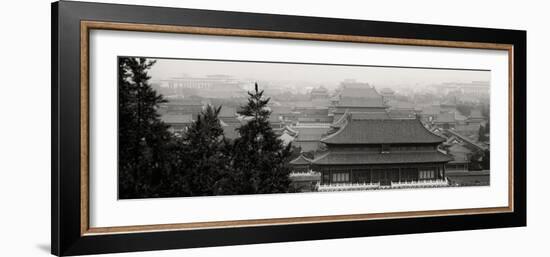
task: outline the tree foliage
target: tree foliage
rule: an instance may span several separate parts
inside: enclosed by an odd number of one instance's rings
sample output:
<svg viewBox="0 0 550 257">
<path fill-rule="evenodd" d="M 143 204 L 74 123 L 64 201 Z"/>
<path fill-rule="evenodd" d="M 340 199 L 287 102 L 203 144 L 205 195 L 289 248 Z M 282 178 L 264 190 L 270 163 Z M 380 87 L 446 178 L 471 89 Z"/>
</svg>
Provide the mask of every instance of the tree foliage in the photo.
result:
<svg viewBox="0 0 550 257">
<path fill-rule="evenodd" d="M 119 126 L 118 130 L 119 138 L 119 198 L 130 198 L 151 197 L 155 195 L 156 188 L 169 170 L 168 165 L 169 151 L 171 136 L 167 130 L 168 126 L 161 121 L 157 112 L 159 104 L 166 102 L 150 85 L 148 71 L 155 62 L 142 58 L 120 58 L 118 63 L 119 81 Z"/>
<path fill-rule="evenodd" d="M 233 155 L 233 169 L 236 175 L 234 182 L 239 184 L 240 186 L 234 188 L 238 194 L 273 193 L 287 192 L 289 188 L 290 182 L 289 176 L 290 170 L 288 163 L 291 152 L 291 144 L 284 147 L 282 142 L 277 136 L 270 126 L 269 120 L 270 110 L 266 107 L 270 99 L 263 96 L 263 91 L 258 91 L 258 86 L 256 83 L 254 92 L 249 92 L 248 103 L 244 106 L 238 112 L 247 122 L 238 129 L 240 137 L 234 141 Z"/>
<path fill-rule="evenodd" d="M 223 137 L 223 129 L 218 118 L 221 107 L 215 108 L 209 104 L 197 117 L 197 119 L 188 129 L 181 139 L 177 139 L 176 156 L 173 165 L 174 172 L 171 176 L 169 188 L 163 189 L 163 194 L 167 196 L 199 196 L 216 195 L 220 190 L 220 181 L 229 174 L 230 164 L 230 142 Z"/>
<path fill-rule="evenodd" d="M 289 191 L 290 183 L 289 175 L 290 169 L 288 162 L 291 155 L 291 144 L 285 147 L 273 130 L 269 122 L 270 110 L 266 107 L 270 99 L 263 96 L 263 91 L 259 91 L 257 85 L 254 92 L 250 92 L 247 104 L 238 112 L 247 122 L 237 129 L 240 137 L 232 141 L 225 138 L 223 128 L 218 118 L 221 108 L 207 105 L 181 137 L 174 137 L 168 130 L 169 126 L 162 122 L 158 113 L 159 105 L 167 101 L 150 86 L 148 72 L 155 62 L 142 58 L 120 58 L 118 67 L 119 82 L 119 198 L 173 197 L 178 196 L 201 196 L 227 194 L 281 193 Z"/>
</svg>

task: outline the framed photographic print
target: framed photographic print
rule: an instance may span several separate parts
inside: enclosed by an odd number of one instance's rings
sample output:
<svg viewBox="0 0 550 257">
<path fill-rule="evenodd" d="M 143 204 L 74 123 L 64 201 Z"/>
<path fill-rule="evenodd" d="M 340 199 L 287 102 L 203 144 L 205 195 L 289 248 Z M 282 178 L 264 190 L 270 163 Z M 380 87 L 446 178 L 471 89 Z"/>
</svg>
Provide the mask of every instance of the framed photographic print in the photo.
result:
<svg viewBox="0 0 550 257">
<path fill-rule="evenodd" d="M 52 254 L 73 255 L 308 240 L 522 226 L 526 226 L 526 31 L 293 16 L 61 1 L 52 4 Z"/>
</svg>

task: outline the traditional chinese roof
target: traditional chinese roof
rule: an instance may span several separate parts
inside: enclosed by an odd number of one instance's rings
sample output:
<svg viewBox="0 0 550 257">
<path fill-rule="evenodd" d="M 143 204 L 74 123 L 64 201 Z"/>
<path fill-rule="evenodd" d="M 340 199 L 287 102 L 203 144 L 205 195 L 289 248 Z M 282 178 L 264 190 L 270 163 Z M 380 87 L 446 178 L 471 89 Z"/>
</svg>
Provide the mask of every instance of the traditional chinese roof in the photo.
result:
<svg viewBox="0 0 550 257">
<path fill-rule="evenodd" d="M 351 119 L 336 132 L 322 139 L 321 142 L 328 144 L 385 144 L 408 143 L 440 143 L 444 141 L 443 138 L 432 133 L 423 126 L 419 120 L 415 119 L 377 119 L 357 120 Z"/>
<path fill-rule="evenodd" d="M 457 136 L 452 135 L 447 138 L 447 139 L 444 143 L 445 145 L 449 145 L 460 144 L 461 142 L 461 140 L 456 137 Z"/>
<path fill-rule="evenodd" d="M 338 106 L 341 107 L 368 107 L 372 108 L 375 107 L 380 108 L 384 108 L 388 107 L 384 104 L 384 102 L 382 98 L 362 98 L 348 97 L 344 97 L 339 100 Z"/>
<path fill-rule="evenodd" d="M 415 108 L 415 104 L 411 102 L 398 100 L 391 100 L 389 101 L 388 101 L 387 105 L 389 105 L 391 109 L 401 109 L 414 110 Z"/>
<path fill-rule="evenodd" d="M 458 144 L 454 144 L 448 148 L 448 153 L 453 157 L 453 161 L 450 162 L 453 163 L 466 163 L 470 162 L 468 156 L 472 154 L 471 150 L 461 145 Z"/>
<path fill-rule="evenodd" d="M 365 97 L 370 98 L 379 97 L 380 95 L 372 86 L 366 83 L 344 83 L 342 89 L 340 93 L 340 97 L 358 97 L 356 98 Z"/>
<path fill-rule="evenodd" d="M 312 160 L 302 155 L 301 155 L 295 159 L 291 161 L 290 162 L 291 165 L 310 165 Z"/>
<path fill-rule="evenodd" d="M 323 135 L 330 129 L 329 125 L 325 126 L 297 126 L 292 128 L 296 131 L 298 131 L 298 135 L 296 139 L 298 141 L 320 141 Z"/>
<path fill-rule="evenodd" d="M 351 115 L 351 119 L 356 120 L 374 120 L 385 119 L 389 119 L 391 118 L 388 112 L 382 111 L 380 112 L 351 112 L 347 115 Z"/>
<path fill-rule="evenodd" d="M 278 138 L 282 141 L 283 145 L 287 145 L 293 141 L 294 141 L 295 138 L 292 136 L 288 134 L 283 132 Z"/>
<path fill-rule="evenodd" d="M 407 118 L 415 118 L 416 116 L 416 114 L 414 110 L 410 109 L 390 109 L 388 112 L 389 117 L 396 119 Z"/>
<path fill-rule="evenodd" d="M 345 123 L 351 119 L 358 120 L 382 119 L 389 119 L 391 118 L 387 111 L 375 112 L 350 112 L 346 111 L 341 117 L 332 124 L 332 127 L 337 128 L 338 128 L 342 127 Z"/>
<path fill-rule="evenodd" d="M 281 131 L 283 133 L 289 134 L 291 136 L 295 137 L 298 133 L 299 132 L 295 130 L 288 126 L 286 126 L 282 128 Z"/>
<path fill-rule="evenodd" d="M 350 107 L 378 107 L 383 108 L 387 107 L 384 103 L 384 98 L 371 86 L 366 85 L 364 86 L 345 86 L 342 90 L 340 94 L 340 98 L 337 106 Z"/>
<path fill-rule="evenodd" d="M 455 136 L 461 140 L 467 145 L 476 149 L 477 150 L 485 151 L 485 150 L 489 149 L 489 147 L 481 143 L 477 142 L 475 142 L 467 137 L 453 130 L 448 130 L 446 131 Z"/>
<path fill-rule="evenodd" d="M 438 151 L 412 152 L 377 153 L 353 152 L 330 152 L 330 151 L 314 159 L 311 163 L 315 165 L 354 165 L 377 164 L 400 164 L 423 163 L 441 163 L 453 160 L 453 158 Z"/>
</svg>

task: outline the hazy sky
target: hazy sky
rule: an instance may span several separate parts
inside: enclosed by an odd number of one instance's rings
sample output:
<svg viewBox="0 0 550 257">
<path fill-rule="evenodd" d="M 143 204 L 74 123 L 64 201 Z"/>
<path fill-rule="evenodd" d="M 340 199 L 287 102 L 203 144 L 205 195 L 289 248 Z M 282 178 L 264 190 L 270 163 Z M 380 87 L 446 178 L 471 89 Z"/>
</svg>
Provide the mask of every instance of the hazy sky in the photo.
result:
<svg viewBox="0 0 550 257">
<path fill-rule="evenodd" d="M 185 76 L 201 77 L 206 75 L 219 74 L 229 75 L 239 79 L 293 81 L 306 81 L 323 85 L 330 84 L 335 85 L 346 79 L 354 79 L 358 81 L 370 83 L 374 85 L 402 85 L 435 84 L 446 82 L 490 81 L 490 71 L 477 71 L 442 69 L 402 68 L 390 67 L 376 67 L 332 65 L 298 64 L 272 63 L 217 61 L 189 60 L 179 59 L 156 59 L 157 63 L 151 68 L 150 73 L 153 80 L 159 80 Z"/>
</svg>

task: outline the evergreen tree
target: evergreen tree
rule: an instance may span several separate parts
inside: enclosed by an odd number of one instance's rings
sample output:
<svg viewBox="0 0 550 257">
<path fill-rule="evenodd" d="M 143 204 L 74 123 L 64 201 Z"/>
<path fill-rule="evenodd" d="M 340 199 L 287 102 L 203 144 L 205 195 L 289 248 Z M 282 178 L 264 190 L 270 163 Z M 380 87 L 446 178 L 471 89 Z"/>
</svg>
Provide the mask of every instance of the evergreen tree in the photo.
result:
<svg viewBox="0 0 550 257">
<path fill-rule="evenodd" d="M 196 121 L 188 128 L 181 141 L 181 150 L 177 157 L 179 165 L 176 168 L 173 191 L 173 196 L 198 196 L 215 195 L 219 190 L 220 185 L 219 181 L 228 174 L 229 160 L 229 152 L 225 150 L 228 143 L 223 136 L 223 129 L 218 118 L 221 107 L 215 108 L 209 104 L 198 116 Z"/>
<path fill-rule="evenodd" d="M 256 83 L 254 92 L 249 92 L 248 103 L 237 112 L 248 122 L 237 129 L 241 136 L 234 141 L 233 152 L 233 173 L 231 177 L 227 179 L 231 182 L 224 187 L 228 190 L 223 193 L 240 194 L 275 193 L 288 192 L 290 183 L 289 175 L 290 169 L 288 163 L 291 152 L 291 144 L 284 147 L 282 142 L 276 135 L 272 129 L 269 122 L 270 110 L 266 107 L 270 99 L 263 97 L 263 91 L 258 91 L 258 86 Z"/>
<path fill-rule="evenodd" d="M 119 198 L 139 198 L 156 196 L 155 190 L 162 181 L 162 179 L 168 171 L 169 155 L 167 149 L 170 145 L 171 135 L 167 130 L 168 126 L 161 121 L 157 112 L 158 105 L 165 102 L 162 96 L 156 93 L 149 83 L 148 71 L 156 62 L 141 58 L 131 58 L 125 57 L 119 59 L 118 67 L 119 89 L 119 127 L 118 131 L 119 141 Z"/>
</svg>

